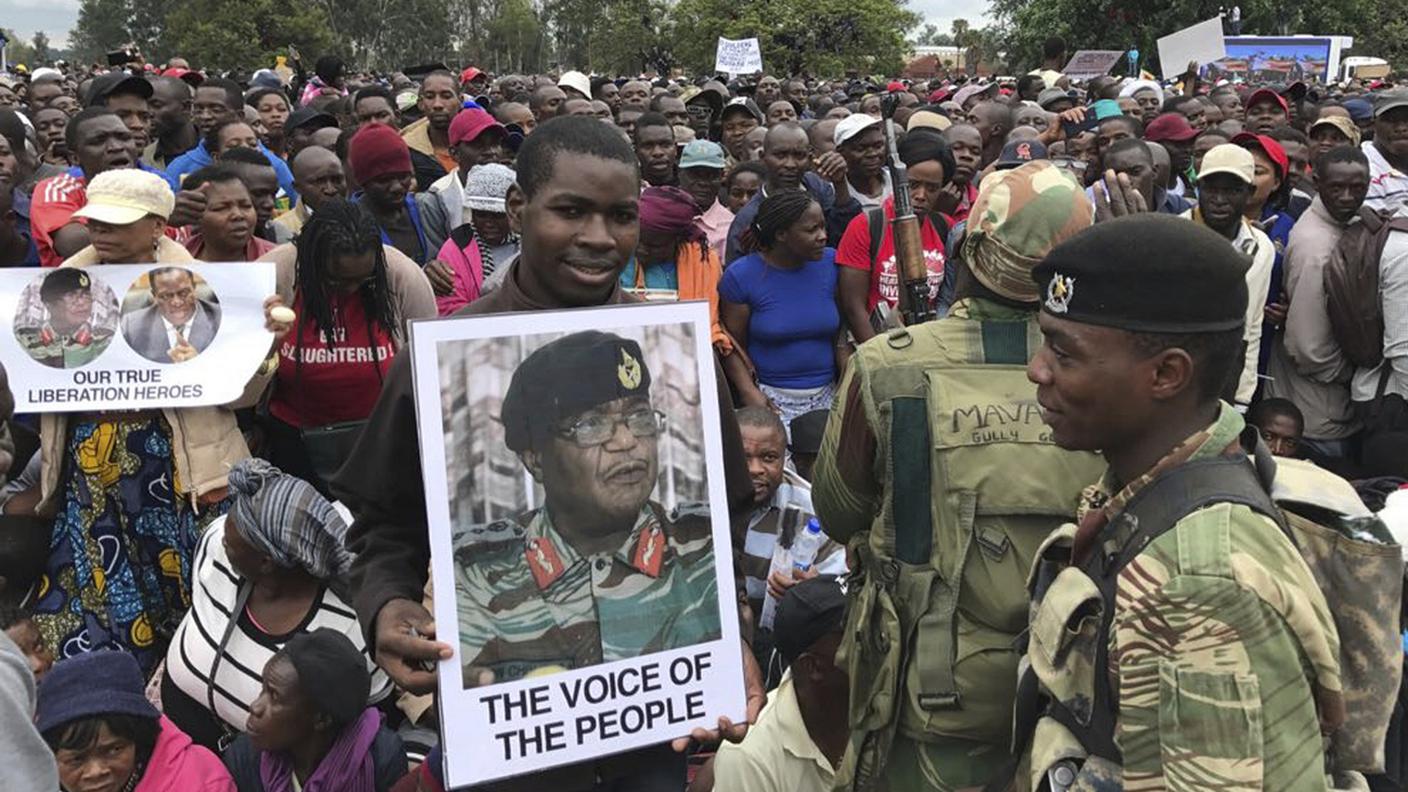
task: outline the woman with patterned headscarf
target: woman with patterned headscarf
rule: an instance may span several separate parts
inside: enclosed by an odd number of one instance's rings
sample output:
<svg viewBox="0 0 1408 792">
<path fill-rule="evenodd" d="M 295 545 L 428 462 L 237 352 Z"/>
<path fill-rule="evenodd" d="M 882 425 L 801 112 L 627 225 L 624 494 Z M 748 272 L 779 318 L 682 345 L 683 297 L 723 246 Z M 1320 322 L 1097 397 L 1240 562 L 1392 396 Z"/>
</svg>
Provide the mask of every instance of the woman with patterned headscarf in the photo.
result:
<svg viewBox="0 0 1408 792">
<path fill-rule="evenodd" d="M 735 346 L 718 320 L 718 285 L 722 270 L 718 255 L 709 245 L 706 235 L 698 221 L 701 210 L 693 197 L 681 188 L 670 186 L 645 188 L 641 194 L 639 204 L 640 236 L 635 256 L 624 269 L 621 278 L 623 288 L 651 299 L 705 300 L 709 301 L 714 345 L 721 355 L 728 355 Z"/>
<path fill-rule="evenodd" d="M 293 637 L 325 627 L 345 635 L 366 655 L 363 637 L 351 607 L 347 576 L 352 558 L 344 544 L 349 519 L 307 482 L 284 473 L 264 460 L 251 458 L 236 464 L 229 474 L 231 506 L 227 515 L 213 522 L 197 549 L 192 607 L 178 629 L 167 656 L 161 697 L 166 715 L 197 742 L 218 749 L 223 739 L 245 729 L 250 707 L 261 689 L 260 670 Z M 369 703 L 381 702 L 391 693 L 390 682 L 368 657 L 367 665 L 373 681 Z"/>
</svg>

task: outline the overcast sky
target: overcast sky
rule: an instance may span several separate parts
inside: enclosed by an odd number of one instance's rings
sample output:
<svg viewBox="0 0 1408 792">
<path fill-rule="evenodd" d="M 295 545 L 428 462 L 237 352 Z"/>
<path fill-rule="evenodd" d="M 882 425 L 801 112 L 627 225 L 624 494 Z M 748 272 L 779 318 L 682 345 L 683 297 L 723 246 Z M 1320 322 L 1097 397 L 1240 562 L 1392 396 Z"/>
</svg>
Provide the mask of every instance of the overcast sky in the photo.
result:
<svg viewBox="0 0 1408 792">
<path fill-rule="evenodd" d="M 14 30 L 27 41 L 39 30 L 44 30 L 56 47 L 66 46 L 68 32 L 77 21 L 79 0 L 0 0 L 0 26 Z M 925 17 L 927 22 L 935 24 L 943 31 L 948 31 L 954 18 L 964 18 L 976 26 L 981 26 L 987 4 L 986 0 L 910 0 L 910 7 Z"/>
</svg>

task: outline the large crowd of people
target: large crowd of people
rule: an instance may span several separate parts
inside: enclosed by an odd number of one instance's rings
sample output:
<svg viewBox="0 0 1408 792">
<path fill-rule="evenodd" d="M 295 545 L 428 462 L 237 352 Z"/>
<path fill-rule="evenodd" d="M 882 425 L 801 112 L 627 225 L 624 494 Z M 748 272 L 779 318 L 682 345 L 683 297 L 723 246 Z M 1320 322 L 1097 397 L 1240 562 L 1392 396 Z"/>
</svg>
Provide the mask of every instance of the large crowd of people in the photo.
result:
<svg viewBox="0 0 1408 792">
<path fill-rule="evenodd" d="M 386 76 L 353 70 L 336 57 L 245 75 L 209 74 L 176 57 L 161 66 L 15 68 L 0 77 L 0 267 L 82 268 L 125 263 L 171 263 L 151 292 L 186 318 L 157 329 L 151 355 L 182 354 L 201 332 L 201 305 L 183 262 L 274 262 L 277 290 L 264 305 L 273 346 L 238 401 L 217 407 L 16 415 L 6 389 L 0 442 L 0 787 L 44 791 L 443 790 L 433 662 L 449 657 L 427 609 L 429 541 L 407 341 L 410 320 L 659 300 L 708 302 L 727 472 L 749 718 L 656 746 L 491 784 L 484 789 L 766 791 L 1012 789 L 1403 789 L 1398 663 L 1367 669 L 1387 710 L 1365 728 L 1364 667 L 1342 659 L 1362 647 L 1297 531 L 1337 525 L 1345 542 L 1408 538 L 1408 526 L 1366 527 L 1408 477 L 1408 89 L 1388 80 L 1282 85 L 1200 80 L 1195 68 L 1175 80 L 1065 77 L 1066 43 L 1053 38 L 1039 67 L 1013 78 L 961 74 L 925 80 L 864 77 L 525 75 L 431 66 Z M 777 573 L 769 563 L 814 518 L 830 538 L 808 569 Z M 1362 727 L 1376 757 L 1351 759 L 1334 734 Z M 895 190 L 906 190 L 917 228 L 899 240 Z M 89 281 L 76 275 L 54 301 L 85 299 Z M 84 338 L 58 327 L 64 355 L 83 355 Z M 1400 640 L 1396 592 L 1390 622 L 1376 625 Z M 916 304 L 937 320 L 904 326 Z"/>
</svg>

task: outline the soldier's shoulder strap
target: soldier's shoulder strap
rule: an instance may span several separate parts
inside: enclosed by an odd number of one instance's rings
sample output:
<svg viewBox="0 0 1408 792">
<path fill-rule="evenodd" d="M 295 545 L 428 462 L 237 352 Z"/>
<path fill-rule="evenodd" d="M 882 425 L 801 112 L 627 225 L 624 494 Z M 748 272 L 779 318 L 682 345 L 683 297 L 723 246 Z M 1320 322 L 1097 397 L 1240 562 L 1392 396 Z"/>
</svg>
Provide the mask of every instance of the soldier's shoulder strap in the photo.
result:
<svg viewBox="0 0 1408 792">
<path fill-rule="evenodd" d="M 1119 702 L 1111 687 L 1108 672 L 1108 636 L 1114 619 L 1116 587 L 1120 571 L 1153 542 L 1189 515 L 1204 508 L 1223 503 L 1240 504 L 1273 520 L 1289 537 L 1286 519 L 1269 495 L 1269 485 L 1275 474 L 1275 465 L 1259 438 L 1248 452 L 1189 461 L 1161 474 L 1137 493 L 1121 513 L 1113 519 L 1081 565 L 1103 595 L 1102 634 L 1096 643 L 1094 699 L 1089 713 L 1083 718 L 1055 701 L 1049 702 L 1047 714 L 1070 730 L 1089 755 L 1098 756 L 1120 765 L 1123 756 L 1114 738 Z M 1036 728 L 1034 724 L 1016 724 L 1019 731 Z M 1244 447 L 1252 441 L 1244 435 Z"/>
</svg>

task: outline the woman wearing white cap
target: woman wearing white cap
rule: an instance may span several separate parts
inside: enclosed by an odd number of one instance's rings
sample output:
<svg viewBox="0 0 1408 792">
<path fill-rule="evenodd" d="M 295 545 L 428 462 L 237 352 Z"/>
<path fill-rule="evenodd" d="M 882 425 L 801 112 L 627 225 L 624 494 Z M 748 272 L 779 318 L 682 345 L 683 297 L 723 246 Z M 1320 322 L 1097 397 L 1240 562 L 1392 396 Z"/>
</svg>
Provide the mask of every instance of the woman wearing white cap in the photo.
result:
<svg viewBox="0 0 1408 792">
<path fill-rule="evenodd" d="M 57 514 L 46 571 L 48 584 L 34 605 L 34 621 L 62 658 L 114 646 L 133 652 L 147 674 L 156 665 L 189 603 L 192 552 L 200 533 L 199 524 L 218 513 L 226 496 L 228 469 L 250 454 L 232 411 L 239 402 L 226 406 L 114 412 L 52 413 L 41 415 L 41 514 Z M 191 261 L 190 253 L 163 234 L 175 200 L 163 178 L 131 167 L 102 172 L 87 184 L 88 203 L 74 215 L 87 221 L 91 244 L 63 262 L 63 267 L 87 267 L 105 264 Z M 275 296 L 265 302 L 267 327 L 280 336 L 289 327 L 268 317 L 282 302 Z M 247 397 L 260 394 L 268 378 L 257 374 L 246 389 Z"/>
<path fill-rule="evenodd" d="M 435 298 L 440 316 L 451 314 L 473 301 L 500 281 L 518 252 L 519 242 L 508 221 L 505 198 L 516 177 L 513 170 L 501 164 L 484 164 L 473 168 L 467 177 L 463 193 L 464 210 L 473 219 L 457 227 L 439 251 L 438 259 L 447 265 L 453 280 L 452 290 Z"/>
</svg>

